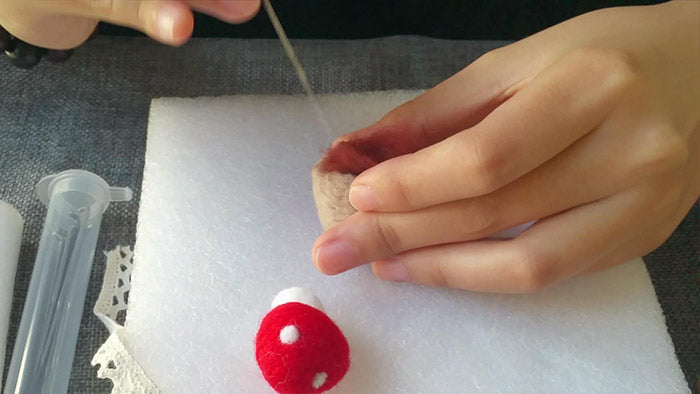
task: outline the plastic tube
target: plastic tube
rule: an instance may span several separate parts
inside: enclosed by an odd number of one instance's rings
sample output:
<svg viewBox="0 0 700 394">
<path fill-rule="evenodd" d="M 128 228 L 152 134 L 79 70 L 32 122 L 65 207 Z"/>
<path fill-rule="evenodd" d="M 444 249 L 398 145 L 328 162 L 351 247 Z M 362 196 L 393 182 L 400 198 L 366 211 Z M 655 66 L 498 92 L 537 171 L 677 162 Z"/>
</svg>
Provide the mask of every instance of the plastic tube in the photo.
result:
<svg viewBox="0 0 700 394">
<path fill-rule="evenodd" d="M 33 394 L 66 393 L 68 387 L 88 282 L 90 274 L 103 213 L 111 201 L 127 201 L 131 199 L 131 191 L 126 188 L 110 188 L 102 178 L 89 172 L 77 170 L 70 170 L 42 179 L 37 186 L 38 197 L 48 208 L 45 222 L 7 378 L 4 394 Z"/>
</svg>

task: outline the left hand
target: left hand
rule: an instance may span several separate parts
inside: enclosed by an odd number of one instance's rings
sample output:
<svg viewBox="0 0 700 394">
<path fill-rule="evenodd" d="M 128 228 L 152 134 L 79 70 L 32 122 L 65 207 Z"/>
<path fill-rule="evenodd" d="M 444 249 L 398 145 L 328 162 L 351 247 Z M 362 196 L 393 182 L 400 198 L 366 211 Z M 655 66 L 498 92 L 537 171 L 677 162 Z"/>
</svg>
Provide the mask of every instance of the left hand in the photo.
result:
<svg viewBox="0 0 700 394">
<path fill-rule="evenodd" d="M 30 44 L 51 49 L 70 49 L 80 45 L 92 34 L 100 20 L 136 29 L 163 43 L 170 45 L 182 45 L 189 39 L 193 29 L 194 19 L 192 10 L 200 11 L 230 23 L 242 23 L 252 18 L 257 12 L 260 6 L 260 0 L 0 0 L 0 25 L 14 36 Z"/>
<path fill-rule="evenodd" d="M 487 54 L 454 76 L 424 94 L 392 111 L 376 124 L 342 138 L 378 144 L 396 142 L 412 151 L 379 164 L 357 176 L 350 193 L 351 203 L 360 211 L 319 237 L 312 252 L 316 266 L 325 274 L 336 274 L 369 262 L 378 278 L 490 292 L 532 292 L 574 276 L 610 267 L 648 253 L 666 240 L 700 195 L 700 1 L 674 1 L 656 6 L 607 9 L 582 15 L 521 41 Z M 516 238 L 508 240 L 484 239 L 502 230 L 537 219 L 537 223 Z"/>
</svg>

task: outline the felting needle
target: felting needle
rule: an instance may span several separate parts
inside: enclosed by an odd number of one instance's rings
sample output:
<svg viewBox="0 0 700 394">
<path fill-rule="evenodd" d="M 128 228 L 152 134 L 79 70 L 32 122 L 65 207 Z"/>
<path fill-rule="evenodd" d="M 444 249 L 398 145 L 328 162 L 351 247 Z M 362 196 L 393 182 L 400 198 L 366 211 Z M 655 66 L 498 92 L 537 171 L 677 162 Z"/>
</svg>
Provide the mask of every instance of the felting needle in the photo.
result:
<svg viewBox="0 0 700 394">
<path fill-rule="evenodd" d="M 309 100 L 317 113 L 318 118 L 324 128 L 325 133 L 329 140 L 328 143 L 332 142 L 335 138 L 329 123 L 321 107 L 318 102 L 309 82 L 306 74 L 297 56 L 295 51 L 288 38 L 271 4 L 270 0 L 262 0 L 262 3 L 280 40 L 286 54 L 292 65 L 303 88 Z"/>
</svg>

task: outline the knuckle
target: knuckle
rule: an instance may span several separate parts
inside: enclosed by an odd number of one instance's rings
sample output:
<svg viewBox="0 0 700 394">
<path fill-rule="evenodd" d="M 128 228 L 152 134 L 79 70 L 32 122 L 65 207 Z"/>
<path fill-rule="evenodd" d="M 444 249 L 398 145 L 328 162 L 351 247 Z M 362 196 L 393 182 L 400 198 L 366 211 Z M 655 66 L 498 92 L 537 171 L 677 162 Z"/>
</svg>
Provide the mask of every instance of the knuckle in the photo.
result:
<svg viewBox="0 0 700 394">
<path fill-rule="evenodd" d="M 635 137 L 636 141 L 631 164 L 630 172 L 635 178 L 644 179 L 661 174 L 668 173 L 685 165 L 689 158 L 688 146 L 686 142 L 672 125 L 661 125 L 648 127 L 636 130 Z"/>
<path fill-rule="evenodd" d="M 470 287 L 468 281 L 453 262 L 450 262 L 446 260 L 440 260 L 437 264 L 437 268 L 433 274 L 431 286 L 458 289 L 469 289 Z"/>
<path fill-rule="evenodd" d="M 136 28 L 145 28 L 150 21 L 155 17 L 154 12 L 153 2 L 145 1 L 100 0 L 79 0 L 90 9 L 92 14 L 96 14 L 101 18 L 107 18 L 121 24 Z"/>
<path fill-rule="evenodd" d="M 421 95 L 400 105 L 384 115 L 378 123 L 381 127 L 393 129 L 398 133 L 409 135 L 416 135 L 422 138 L 431 135 L 421 115 L 420 105 L 419 102 Z"/>
<path fill-rule="evenodd" d="M 525 293 L 535 293 L 543 290 L 552 284 L 557 280 L 556 265 L 555 259 L 539 251 L 524 249 L 516 253 L 517 259 L 515 266 L 515 284 L 518 289 Z"/>
<path fill-rule="evenodd" d="M 656 127 L 650 128 L 641 133 L 640 137 L 643 142 L 643 147 L 645 147 L 639 168 L 642 173 L 649 173 L 661 171 L 667 171 L 678 167 L 687 161 L 689 156 L 688 147 L 686 142 L 672 125 L 664 125 Z"/>
<path fill-rule="evenodd" d="M 384 128 L 390 128 L 397 127 L 399 124 L 406 123 L 410 124 L 412 122 L 406 122 L 405 119 L 409 119 L 412 115 L 412 111 L 410 110 L 411 102 L 416 99 L 413 99 L 398 106 L 393 109 L 384 115 L 376 124 Z"/>
<path fill-rule="evenodd" d="M 383 249 L 392 255 L 396 255 L 404 250 L 402 238 L 386 215 L 375 215 L 375 225 Z"/>
<path fill-rule="evenodd" d="M 472 152 L 471 158 L 457 151 L 452 157 L 464 157 L 463 170 L 463 176 L 468 177 L 467 181 L 474 187 L 476 193 L 481 194 L 485 194 L 493 191 L 502 186 L 502 180 L 506 172 L 507 160 L 500 150 L 492 147 L 482 142 L 477 138 L 468 139 Z M 463 152 L 462 147 L 459 150 Z"/>
<path fill-rule="evenodd" d="M 149 22 L 149 18 L 154 18 L 153 12 L 149 12 L 150 5 L 145 1 L 140 1 L 136 9 L 134 18 L 137 22 L 146 26 Z"/>
<path fill-rule="evenodd" d="M 103 18 L 109 16 L 110 20 L 118 21 L 121 24 L 125 24 L 132 27 L 146 28 L 155 19 L 155 2 L 147 1 L 100 0 L 79 0 L 91 10 L 93 14 L 96 14 Z"/>
<path fill-rule="evenodd" d="M 585 74 L 592 75 L 594 79 L 599 79 L 598 84 L 601 86 L 619 94 L 623 94 L 639 84 L 641 80 L 638 63 L 635 57 L 630 53 L 624 50 L 618 49 L 591 48 L 585 47 L 573 50 L 568 55 L 568 59 L 580 68 Z"/>
<path fill-rule="evenodd" d="M 414 188 L 407 178 L 403 176 L 398 176 L 395 182 L 394 196 L 403 206 L 410 210 L 414 209 L 418 207 L 418 202 L 414 192 Z"/>
<path fill-rule="evenodd" d="M 83 0 L 84 3 L 91 9 L 98 12 L 108 14 L 112 14 L 116 6 L 115 1 L 111 0 Z"/>
<path fill-rule="evenodd" d="M 501 54 L 507 46 L 506 47 L 502 47 L 491 50 L 483 54 L 476 59 L 472 64 L 479 67 L 491 68 L 495 65 L 502 63 Z"/>
<path fill-rule="evenodd" d="M 491 198 L 477 198 L 472 200 L 468 200 L 462 203 L 463 206 L 459 210 L 458 218 L 462 236 L 472 238 L 486 236 L 492 234 L 496 228 L 499 222 L 498 209 L 497 210 L 495 199 Z"/>
<path fill-rule="evenodd" d="M 397 106 L 383 116 L 379 123 L 382 124 L 392 124 L 406 118 L 411 118 L 415 113 L 414 109 L 417 96 Z"/>
<path fill-rule="evenodd" d="M 436 265 L 437 269 L 433 270 L 432 274 L 428 280 L 428 284 L 432 286 L 439 287 L 455 287 L 452 279 L 452 275 L 447 265 L 444 261 L 439 260 Z"/>
</svg>

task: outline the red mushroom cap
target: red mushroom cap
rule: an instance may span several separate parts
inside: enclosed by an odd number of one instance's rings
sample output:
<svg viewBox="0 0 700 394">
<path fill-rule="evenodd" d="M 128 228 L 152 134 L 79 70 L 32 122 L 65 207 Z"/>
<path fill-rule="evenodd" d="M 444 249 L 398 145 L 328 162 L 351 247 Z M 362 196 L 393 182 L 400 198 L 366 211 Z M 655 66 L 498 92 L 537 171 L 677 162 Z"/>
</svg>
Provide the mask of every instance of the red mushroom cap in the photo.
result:
<svg viewBox="0 0 700 394">
<path fill-rule="evenodd" d="M 265 379 L 280 394 L 320 393 L 328 390 L 336 385 L 344 376 L 348 370 L 350 361 L 348 342 L 336 324 L 321 310 L 300 302 L 288 302 L 275 307 L 263 319 L 256 337 L 256 359 Z"/>
</svg>

